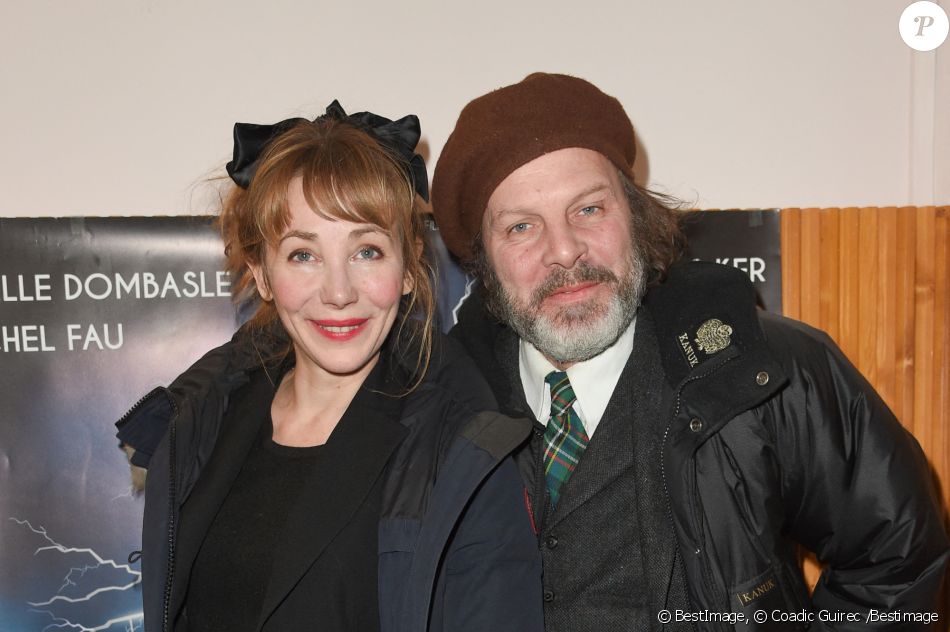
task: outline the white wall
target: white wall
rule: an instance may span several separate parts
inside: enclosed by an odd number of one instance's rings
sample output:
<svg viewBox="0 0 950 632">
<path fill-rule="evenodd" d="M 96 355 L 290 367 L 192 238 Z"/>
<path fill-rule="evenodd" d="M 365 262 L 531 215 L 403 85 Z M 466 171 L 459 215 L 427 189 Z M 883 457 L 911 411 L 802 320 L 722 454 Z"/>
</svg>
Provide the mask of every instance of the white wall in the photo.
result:
<svg viewBox="0 0 950 632">
<path fill-rule="evenodd" d="M 272 122 L 291 115 L 315 116 L 335 97 L 350 111 L 369 109 L 394 118 L 413 111 L 421 116 L 431 169 L 461 107 L 472 98 L 538 69 L 584 76 L 623 101 L 644 146 L 638 168 L 656 186 L 703 207 L 761 207 L 950 203 L 950 41 L 935 52 L 917 53 L 905 46 L 898 35 L 897 20 L 909 0 L 616 0 L 491 0 L 394 2 L 199 0 L 7 0 L 0 8 L 0 216 L 181 214 L 207 212 L 211 208 L 203 178 L 220 171 L 231 153 L 231 127 L 234 121 Z"/>
</svg>

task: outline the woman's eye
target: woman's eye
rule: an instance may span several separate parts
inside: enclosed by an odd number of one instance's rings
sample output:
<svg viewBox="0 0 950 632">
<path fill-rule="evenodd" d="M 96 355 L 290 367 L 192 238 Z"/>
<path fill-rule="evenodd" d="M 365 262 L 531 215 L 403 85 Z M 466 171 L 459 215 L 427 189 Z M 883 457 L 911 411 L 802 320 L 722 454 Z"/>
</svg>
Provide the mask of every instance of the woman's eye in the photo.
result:
<svg viewBox="0 0 950 632">
<path fill-rule="evenodd" d="M 315 260 L 312 254 L 306 251 L 296 251 L 290 254 L 289 260 L 296 262 L 309 262 Z"/>
<path fill-rule="evenodd" d="M 377 258 L 382 255 L 381 251 L 377 248 L 373 247 L 363 247 L 358 251 L 356 255 L 358 259 L 369 260 Z"/>
</svg>

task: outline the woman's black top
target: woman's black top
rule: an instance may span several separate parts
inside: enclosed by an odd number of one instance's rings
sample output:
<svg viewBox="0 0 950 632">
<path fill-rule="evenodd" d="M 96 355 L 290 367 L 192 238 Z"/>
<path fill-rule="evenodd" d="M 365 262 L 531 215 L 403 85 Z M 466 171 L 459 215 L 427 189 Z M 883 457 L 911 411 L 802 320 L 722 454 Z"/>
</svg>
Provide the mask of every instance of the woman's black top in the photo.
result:
<svg viewBox="0 0 950 632">
<path fill-rule="evenodd" d="M 298 448 L 274 444 L 270 408 L 274 392 L 263 371 L 258 371 L 233 399 L 223 422 L 233 415 L 258 415 L 262 420 L 260 432 L 200 546 L 189 580 L 185 608 L 189 632 L 256 630 L 274 561 L 273 543 L 279 541 L 289 512 L 302 492 L 306 493 L 307 478 L 334 447 L 332 440 L 320 446 Z M 378 481 L 358 512 L 316 560 L 295 589 L 290 630 L 379 630 L 377 586 L 377 537 L 382 485 Z M 336 493 L 347 494 L 348 472 L 334 470 Z M 188 504 L 182 510 L 183 520 L 187 520 Z M 311 516 L 315 524 L 322 517 L 318 514 Z"/>
</svg>

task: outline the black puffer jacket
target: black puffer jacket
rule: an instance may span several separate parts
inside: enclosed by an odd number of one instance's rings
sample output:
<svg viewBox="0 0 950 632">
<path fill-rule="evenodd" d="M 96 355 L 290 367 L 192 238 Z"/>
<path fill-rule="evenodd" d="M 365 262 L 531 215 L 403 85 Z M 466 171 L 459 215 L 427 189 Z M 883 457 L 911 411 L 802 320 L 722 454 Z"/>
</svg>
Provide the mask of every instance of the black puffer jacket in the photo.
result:
<svg viewBox="0 0 950 632">
<path fill-rule="evenodd" d="M 539 557 L 524 500 L 523 487 L 509 454 L 527 438 L 530 424 L 494 413 L 494 399 L 474 366 L 452 340 L 438 338 L 424 383 L 403 398 L 386 397 L 406 432 L 384 470 L 382 517 L 379 524 L 379 607 L 382 631 L 395 632 L 508 630 L 512 632 L 542 632 Z M 270 353 L 240 331 L 231 342 L 208 353 L 166 388 L 154 389 L 117 422 L 121 442 L 136 449 L 132 463 L 148 468 L 142 550 L 145 629 L 150 632 L 173 630 L 180 603 L 181 586 L 188 580 L 175 565 L 178 513 L 212 454 L 230 397 Z M 277 613 L 264 612 L 258 630 L 282 629 Z M 384 349 L 391 367 L 412 367 L 401 354 Z"/>
<path fill-rule="evenodd" d="M 741 272 L 717 264 L 687 263 L 674 266 L 665 282 L 649 291 L 642 308 L 652 316 L 666 380 L 673 392 L 662 449 L 662 469 L 671 522 L 684 566 L 693 613 L 731 613 L 747 621 L 734 626 L 739 630 L 809 629 L 868 630 L 868 622 L 890 618 L 869 629 L 925 629 L 932 617 L 948 557 L 948 541 L 925 455 L 873 390 L 825 334 L 803 324 L 757 310 L 753 288 Z M 496 343 L 505 328 L 486 313 L 476 295 L 464 305 L 453 334 L 469 349 L 508 415 L 521 412 L 505 405 L 517 399 L 499 364 Z M 826 566 L 812 597 L 808 596 L 796 554 L 796 542 L 813 551 Z M 729 623 L 699 618 L 692 623 L 701 630 L 733 629 Z"/>
</svg>

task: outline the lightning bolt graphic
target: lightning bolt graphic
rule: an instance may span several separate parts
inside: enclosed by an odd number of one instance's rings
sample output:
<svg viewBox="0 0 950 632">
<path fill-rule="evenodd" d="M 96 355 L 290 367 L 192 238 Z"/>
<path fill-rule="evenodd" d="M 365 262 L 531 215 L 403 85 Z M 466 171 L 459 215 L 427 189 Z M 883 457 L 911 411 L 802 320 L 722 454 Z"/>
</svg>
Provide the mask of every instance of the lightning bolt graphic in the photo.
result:
<svg viewBox="0 0 950 632">
<path fill-rule="evenodd" d="M 466 281 L 463 295 L 458 300 L 452 310 L 453 325 L 458 323 L 458 312 L 466 299 L 471 295 L 473 286 L 475 281 L 474 277 L 470 277 L 466 275 Z"/>
<path fill-rule="evenodd" d="M 134 498 L 136 494 L 134 486 L 129 485 L 127 490 L 121 494 L 115 495 L 111 500 L 114 502 L 121 499 L 126 498 Z"/>
<path fill-rule="evenodd" d="M 67 629 L 82 632 L 100 632 L 122 624 L 121 629 L 130 632 L 140 630 L 143 619 L 141 611 L 122 615 L 90 627 L 56 615 L 52 610 L 42 608 L 64 603 L 74 604 L 91 601 L 104 593 L 128 591 L 141 582 L 141 572 L 135 570 L 128 564 L 120 564 L 111 559 L 104 558 L 91 548 L 66 546 L 51 538 L 44 526 L 35 527 L 27 520 L 10 517 L 10 520 L 42 537 L 48 544 L 37 548 L 34 552 L 34 557 L 46 551 L 54 551 L 63 555 L 72 554 L 84 555 L 92 559 L 92 563 L 70 568 L 55 595 L 47 600 L 26 602 L 34 609 L 30 611 L 48 615 L 53 622 L 42 630 Z M 78 587 L 77 578 L 83 578 L 88 572 L 102 568 L 109 568 L 126 573 L 131 580 L 124 584 L 108 585 L 95 588 L 78 597 L 72 597 L 61 594 L 67 587 Z"/>
<path fill-rule="evenodd" d="M 65 619 L 55 617 L 47 611 L 36 611 L 46 613 L 55 621 L 43 628 L 43 631 L 54 629 L 67 629 L 76 630 L 80 632 L 101 632 L 107 630 L 113 626 L 119 624 L 125 624 L 123 629 L 127 632 L 138 632 L 143 629 L 139 624 L 142 620 L 141 613 L 134 613 L 130 615 L 115 618 L 95 627 L 87 627 L 80 624 L 73 623 Z"/>
</svg>

